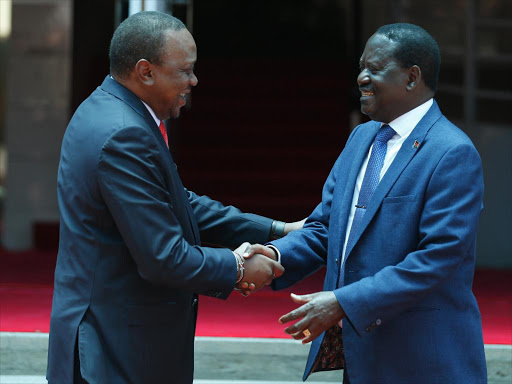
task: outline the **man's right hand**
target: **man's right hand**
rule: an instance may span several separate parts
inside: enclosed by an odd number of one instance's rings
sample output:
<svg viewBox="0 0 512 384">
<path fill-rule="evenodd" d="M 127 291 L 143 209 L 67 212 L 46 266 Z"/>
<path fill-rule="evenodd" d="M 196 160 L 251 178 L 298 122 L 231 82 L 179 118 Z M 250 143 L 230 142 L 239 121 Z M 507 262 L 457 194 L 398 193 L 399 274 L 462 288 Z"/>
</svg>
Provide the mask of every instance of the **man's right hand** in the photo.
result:
<svg viewBox="0 0 512 384">
<path fill-rule="evenodd" d="M 262 288 L 267 285 L 270 285 L 273 279 L 280 276 L 284 273 L 284 269 L 277 261 L 277 256 L 271 248 L 258 244 L 251 245 L 250 243 L 245 242 L 237 248 L 234 252 L 240 255 L 244 258 L 244 278 L 236 286 L 243 296 L 247 296 L 253 292 Z"/>
<path fill-rule="evenodd" d="M 251 244 L 253 245 L 248 245 L 245 249 L 244 253 L 242 255 L 246 261 L 254 256 L 254 255 L 259 254 L 263 255 L 269 258 L 274 261 L 277 261 L 278 257 L 277 254 L 274 249 L 270 248 L 270 247 L 259 244 Z"/>
<path fill-rule="evenodd" d="M 258 290 L 266 286 L 271 284 L 273 279 L 282 275 L 285 270 L 279 263 L 261 254 L 255 254 L 250 259 L 246 259 L 244 263 L 245 270 L 243 280 L 241 281 L 242 285 L 245 282 L 249 284 L 254 284 L 254 289 L 250 291 Z"/>
</svg>

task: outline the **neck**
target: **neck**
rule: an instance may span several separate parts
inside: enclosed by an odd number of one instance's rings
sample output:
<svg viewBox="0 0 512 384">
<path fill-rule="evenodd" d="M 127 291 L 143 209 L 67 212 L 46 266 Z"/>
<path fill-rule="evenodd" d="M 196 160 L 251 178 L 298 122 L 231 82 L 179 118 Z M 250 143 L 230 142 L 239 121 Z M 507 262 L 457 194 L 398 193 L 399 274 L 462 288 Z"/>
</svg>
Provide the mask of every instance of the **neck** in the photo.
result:
<svg viewBox="0 0 512 384">
<path fill-rule="evenodd" d="M 113 75 L 114 80 L 115 80 L 133 93 L 138 97 L 141 99 L 144 99 L 141 97 L 142 91 L 139 85 L 135 82 L 128 78 L 123 78 L 116 76 Z"/>
<path fill-rule="evenodd" d="M 122 78 L 117 76 L 112 75 L 115 80 L 126 88 L 130 91 L 141 100 L 143 101 L 153 109 L 153 107 L 149 101 L 151 99 L 147 95 L 145 89 L 136 80 L 129 78 L 131 77 L 126 78 Z"/>
<path fill-rule="evenodd" d="M 428 101 L 430 99 L 434 97 L 434 92 L 432 91 L 428 91 L 417 95 L 411 102 L 407 109 L 403 114 L 404 114 L 414 109 Z"/>
<path fill-rule="evenodd" d="M 434 97 L 435 93 L 434 92 L 429 90 L 430 91 L 426 92 L 419 96 L 415 106 L 412 109 L 416 107 L 421 105 L 430 99 Z"/>
</svg>

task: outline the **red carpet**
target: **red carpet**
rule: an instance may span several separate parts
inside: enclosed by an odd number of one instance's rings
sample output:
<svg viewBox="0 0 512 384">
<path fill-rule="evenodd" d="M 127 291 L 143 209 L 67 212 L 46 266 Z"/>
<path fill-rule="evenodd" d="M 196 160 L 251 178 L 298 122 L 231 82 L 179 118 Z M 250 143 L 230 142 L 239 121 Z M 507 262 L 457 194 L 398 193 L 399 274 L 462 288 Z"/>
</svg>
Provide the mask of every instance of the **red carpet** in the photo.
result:
<svg viewBox="0 0 512 384">
<path fill-rule="evenodd" d="M 48 332 L 50 316 L 55 252 L 33 252 L 13 253 L 0 252 L 0 331 L 19 332 Z M 200 299 L 197 335 L 204 336 L 288 338 L 283 332 L 284 326 L 277 324 L 278 317 L 296 307 L 289 297 L 290 292 L 307 293 L 319 290 L 323 279 L 323 273 L 319 272 L 289 290 L 276 292 L 266 289 L 247 298 L 233 293 L 227 301 L 204 297 Z M 482 314 L 484 340 L 486 344 L 512 344 L 512 270 L 478 270 L 475 276 L 474 289 Z"/>
</svg>

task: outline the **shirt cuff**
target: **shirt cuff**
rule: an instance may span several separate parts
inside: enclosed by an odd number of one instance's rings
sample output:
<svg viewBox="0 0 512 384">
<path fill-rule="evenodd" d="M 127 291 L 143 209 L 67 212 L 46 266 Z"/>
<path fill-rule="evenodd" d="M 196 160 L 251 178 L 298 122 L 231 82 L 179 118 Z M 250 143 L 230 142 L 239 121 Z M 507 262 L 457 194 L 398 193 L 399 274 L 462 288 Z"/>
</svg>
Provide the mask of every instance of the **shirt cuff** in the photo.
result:
<svg viewBox="0 0 512 384">
<path fill-rule="evenodd" d="M 280 265 L 281 263 L 281 255 L 279 250 L 274 246 L 270 244 L 268 245 L 267 246 L 275 251 L 277 255 L 277 261 Z"/>
</svg>

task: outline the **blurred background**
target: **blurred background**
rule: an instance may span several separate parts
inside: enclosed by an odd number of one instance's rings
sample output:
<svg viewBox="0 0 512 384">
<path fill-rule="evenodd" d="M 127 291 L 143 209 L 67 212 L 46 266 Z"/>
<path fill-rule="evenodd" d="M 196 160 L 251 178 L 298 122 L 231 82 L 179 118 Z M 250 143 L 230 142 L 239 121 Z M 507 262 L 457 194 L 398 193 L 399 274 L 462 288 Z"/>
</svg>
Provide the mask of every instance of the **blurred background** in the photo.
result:
<svg viewBox="0 0 512 384">
<path fill-rule="evenodd" d="M 442 58 L 439 91 L 436 98 L 443 113 L 471 137 L 482 157 L 486 184 L 485 205 L 480 224 L 477 262 L 479 267 L 512 268 L 512 184 L 512 123 L 508 114 L 512 108 L 512 1 L 508 0 L 241 0 L 0 0 L 0 231 L 2 248 L 8 251 L 29 250 L 53 250 L 57 248 L 59 214 L 56 195 L 56 182 L 61 140 L 69 120 L 77 106 L 100 84 L 109 71 L 108 48 L 113 31 L 122 20 L 139 10 L 158 10 L 170 13 L 184 21 L 195 37 L 198 48 L 197 74 L 199 83 L 180 119 L 169 122 L 171 148 L 184 183 L 189 189 L 251 212 L 289 221 L 306 217 L 321 199 L 322 185 L 353 127 L 366 119 L 360 113 L 356 80 L 359 59 L 366 41 L 380 25 L 395 22 L 411 22 L 426 28 L 439 42 Z"/>
</svg>

